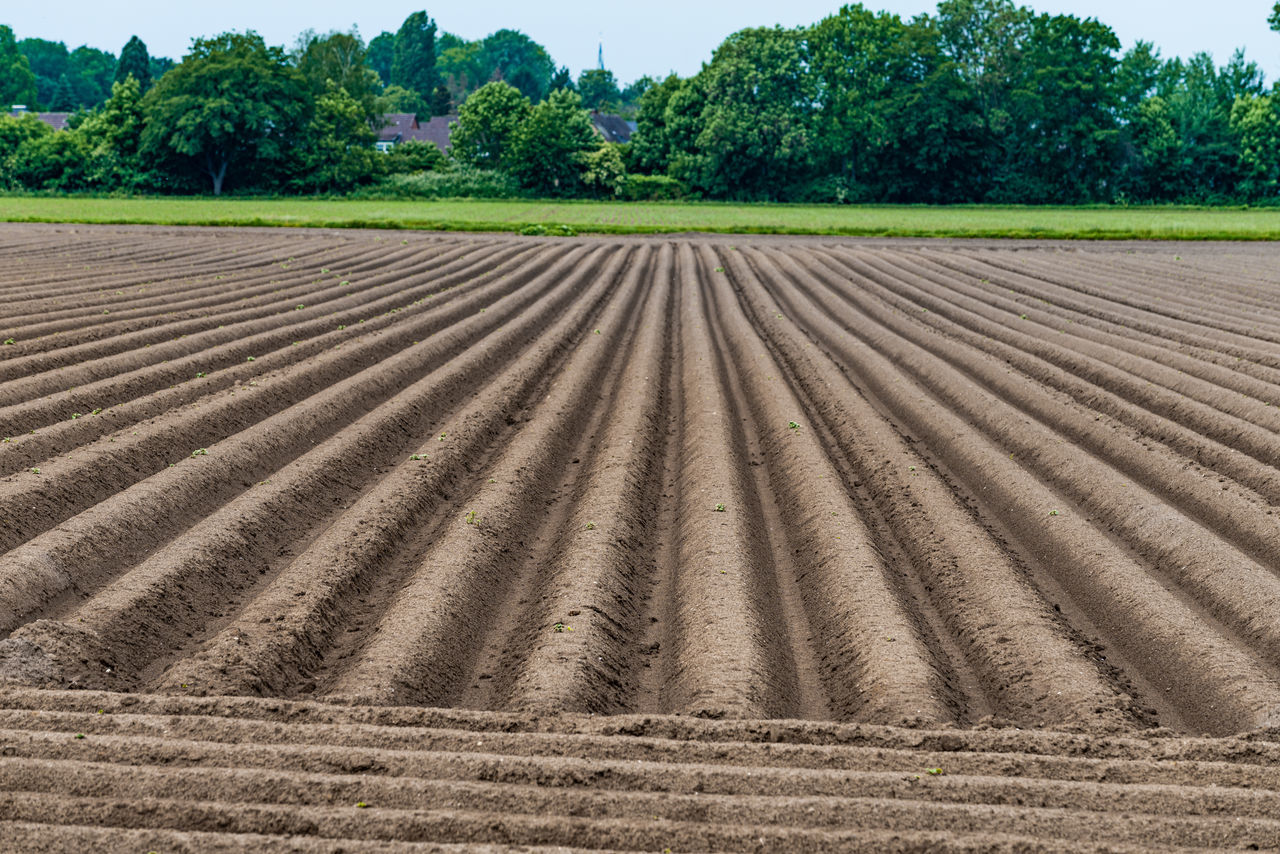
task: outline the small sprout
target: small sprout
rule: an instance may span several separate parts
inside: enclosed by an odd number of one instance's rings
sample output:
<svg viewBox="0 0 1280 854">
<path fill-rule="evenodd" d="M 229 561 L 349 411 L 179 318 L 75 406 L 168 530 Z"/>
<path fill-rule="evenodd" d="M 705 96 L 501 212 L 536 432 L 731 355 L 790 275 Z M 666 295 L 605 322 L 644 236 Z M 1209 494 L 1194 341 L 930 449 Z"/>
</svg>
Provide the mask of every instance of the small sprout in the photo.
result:
<svg viewBox="0 0 1280 854">
<path fill-rule="evenodd" d="M 199 456 L 203 456 L 208 455 L 208 450 L 204 448 L 200 448 L 192 452 L 191 456 L 194 457 Z"/>
<path fill-rule="evenodd" d="M 346 329 L 346 325 L 341 323 L 338 327 L 339 330 L 344 330 Z"/>
<path fill-rule="evenodd" d="M 909 470 L 914 472 L 915 470 L 916 472 L 916 468 L 913 464 L 913 466 L 909 466 Z"/>
<path fill-rule="evenodd" d="M 358 801 L 355 805 L 356 808 L 363 809 L 368 808 L 369 805 L 363 801 Z"/>
<path fill-rule="evenodd" d="M 306 308 L 305 304 L 300 304 L 296 306 L 295 307 L 294 311 L 302 310 Z"/>
<path fill-rule="evenodd" d="M 474 510 L 470 510 L 466 515 L 465 520 L 466 524 L 478 526 L 479 524 L 479 520 Z"/>
<path fill-rule="evenodd" d="M 33 467 L 30 469 L 33 474 L 39 475 L 41 472 L 40 468 L 36 467 Z"/>
<path fill-rule="evenodd" d="M 248 356 L 246 359 L 247 362 L 253 362 L 257 359 L 253 356 Z"/>
<path fill-rule="evenodd" d="M 96 409 L 91 410 L 91 415 L 95 415 L 95 416 L 101 413 L 103 409 L 99 408 L 94 408 Z"/>
<path fill-rule="evenodd" d="M 714 508 L 714 512 L 726 512 L 726 505 L 723 503 L 717 503 Z"/>
<path fill-rule="evenodd" d="M 85 738 L 85 734 L 83 733 L 76 733 L 74 736 L 75 739 L 83 739 Z"/>
<path fill-rule="evenodd" d="M 715 268 L 715 272 L 720 273 L 724 273 L 726 269 L 722 266 L 718 266 Z"/>
<path fill-rule="evenodd" d="M 1056 516 L 1060 515 L 1058 510 L 1054 509 L 1056 510 L 1053 510 L 1049 511 L 1049 515 L 1052 516 Z"/>
<path fill-rule="evenodd" d="M 794 421 L 789 421 L 789 428 L 793 430 L 799 430 L 800 424 Z"/>
<path fill-rule="evenodd" d="M 428 456 L 424 454 L 415 454 L 410 455 L 410 460 L 415 461 L 427 460 Z"/>
<path fill-rule="evenodd" d="M 81 413 L 73 413 L 71 416 L 72 421 L 81 417 Z"/>
<path fill-rule="evenodd" d="M 110 313 L 108 309 L 104 309 L 103 312 L 104 315 L 108 315 Z"/>
<path fill-rule="evenodd" d="M 944 773 L 943 769 L 939 767 L 932 768 L 926 769 L 927 773 L 932 776 L 942 776 Z"/>
<path fill-rule="evenodd" d="M 600 330 L 598 328 L 594 330 L 594 334 L 599 335 L 601 334 Z"/>
<path fill-rule="evenodd" d="M 447 434 L 445 432 L 441 432 L 438 440 L 442 442 L 445 441 L 446 437 Z"/>
<path fill-rule="evenodd" d="M 14 345 L 16 342 L 14 338 L 10 337 L 10 338 L 5 339 L 4 344 L 7 345 Z"/>
<path fill-rule="evenodd" d="M 596 526 L 593 522 L 589 522 L 585 524 L 585 529 L 590 531 L 591 530 L 596 530 Z"/>
<path fill-rule="evenodd" d="M 1020 319 L 1026 320 L 1027 319 L 1027 315 L 1025 313 L 1020 315 Z"/>
<path fill-rule="evenodd" d="M 197 378 L 204 378 L 207 376 L 207 372 L 197 372 L 196 377 Z"/>
<path fill-rule="evenodd" d="M 553 626 L 553 631 L 557 633 L 572 632 L 574 628 L 562 622 L 556 622 Z"/>
</svg>

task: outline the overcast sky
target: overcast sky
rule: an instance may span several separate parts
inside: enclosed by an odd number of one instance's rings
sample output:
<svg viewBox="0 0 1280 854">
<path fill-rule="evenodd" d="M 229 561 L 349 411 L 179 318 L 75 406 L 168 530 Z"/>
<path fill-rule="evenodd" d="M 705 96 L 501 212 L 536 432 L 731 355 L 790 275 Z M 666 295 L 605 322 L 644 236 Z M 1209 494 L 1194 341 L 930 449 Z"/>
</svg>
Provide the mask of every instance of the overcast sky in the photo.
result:
<svg viewBox="0 0 1280 854">
<path fill-rule="evenodd" d="M 441 28 L 473 40 L 502 27 L 522 30 L 547 47 L 557 65 L 567 65 L 575 73 L 595 65 L 597 43 L 603 40 L 605 63 L 625 83 L 642 75 L 693 74 L 725 36 L 743 27 L 779 24 L 790 26 L 815 22 L 839 7 L 839 0 L 648 0 L 629 3 L 504 0 L 453 3 L 425 7 Z M 9 24 L 19 38 L 34 36 L 63 41 L 73 48 L 83 43 L 117 53 L 132 33 L 141 36 L 153 54 L 182 58 L 192 37 L 230 30 L 256 29 L 271 43 L 290 45 L 301 29 L 332 30 L 357 26 L 366 40 L 384 30 L 394 31 L 408 13 L 423 8 L 422 0 L 353 3 L 348 0 L 310 0 L 306 3 L 236 0 L 200 4 L 159 0 L 107 3 L 96 0 L 65 0 L 50 4 L 28 0 L 0 0 L 0 22 Z M 1027 4 L 1038 11 L 1095 17 L 1112 27 L 1126 48 L 1138 39 L 1153 41 L 1166 57 L 1209 50 L 1221 65 L 1238 46 L 1265 69 L 1269 83 L 1280 77 L 1280 34 L 1268 30 L 1266 19 L 1273 0 L 1165 0 L 1033 0 Z M 909 16 L 935 9 L 936 3 L 910 0 L 874 0 L 865 5 Z"/>
</svg>

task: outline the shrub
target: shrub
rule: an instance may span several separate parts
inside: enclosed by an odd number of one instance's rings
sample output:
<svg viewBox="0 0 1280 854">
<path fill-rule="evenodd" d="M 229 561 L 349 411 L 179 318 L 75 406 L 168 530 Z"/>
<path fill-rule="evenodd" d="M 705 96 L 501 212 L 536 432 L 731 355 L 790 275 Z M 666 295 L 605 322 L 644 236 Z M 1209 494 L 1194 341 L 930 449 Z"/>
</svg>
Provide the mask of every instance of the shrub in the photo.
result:
<svg viewBox="0 0 1280 854">
<path fill-rule="evenodd" d="M 448 168 L 408 175 L 391 175 L 372 186 L 355 192 L 352 197 L 385 199 L 410 198 L 511 198 L 522 196 L 519 185 L 513 178 L 502 172 L 455 165 Z"/>
<path fill-rule="evenodd" d="M 622 187 L 620 195 L 627 200 L 636 201 L 676 200 L 687 197 L 687 189 L 683 183 L 673 178 L 662 175 L 628 175 Z"/>
</svg>

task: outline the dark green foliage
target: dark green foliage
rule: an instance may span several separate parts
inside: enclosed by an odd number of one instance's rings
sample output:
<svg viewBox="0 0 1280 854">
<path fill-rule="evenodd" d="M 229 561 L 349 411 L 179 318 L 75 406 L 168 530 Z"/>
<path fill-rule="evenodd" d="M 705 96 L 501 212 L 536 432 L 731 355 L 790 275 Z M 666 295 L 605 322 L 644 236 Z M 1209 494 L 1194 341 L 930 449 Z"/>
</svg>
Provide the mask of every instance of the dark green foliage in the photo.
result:
<svg viewBox="0 0 1280 854">
<path fill-rule="evenodd" d="M 516 30 L 502 29 L 488 36 L 481 42 L 478 58 L 481 71 L 485 76 L 481 82 L 489 80 L 502 80 L 513 86 L 533 102 L 541 101 L 549 91 L 550 81 L 555 69 L 554 64 L 544 48 L 526 35 Z"/>
<path fill-rule="evenodd" d="M 598 69 L 587 69 L 580 73 L 577 83 L 577 92 L 581 96 L 583 104 L 588 110 L 615 111 L 620 106 L 621 94 L 615 78 L 611 71 Z"/>
<path fill-rule="evenodd" d="M 452 111 L 452 98 L 447 87 L 442 84 L 436 86 L 431 95 L 430 106 L 430 116 L 442 116 L 449 115 Z"/>
<path fill-rule="evenodd" d="M 17 43 L 17 48 L 25 57 L 30 71 L 34 76 L 36 89 L 34 94 L 15 102 L 25 103 L 30 107 L 51 105 L 60 76 L 70 75 L 70 55 L 65 44 L 38 38 L 26 38 Z M 6 34 L 12 42 L 12 31 L 0 24 L 0 90 L 6 89 L 5 83 L 11 77 L 4 72 L 6 50 L 5 46 Z M 11 104 L 14 99 L 8 99 Z"/>
<path fill-rule="evenodd" d="M 66 74 L 62 74 L 59 78 L 48 105 L 51 111 L 66 112 L 74 111 L 78 105 L 75 90 Z"/>
<path fill-rule="evenodd" d="M 375 185 L 354 194 L 357 198 L 419 198 L 428 199 L 451 198 L 513 198 L 523 195 L 519 184 L 505 172 L 477 169 L 465 166 L 456 165 L 447 168 L 405 175 L 390 175 Z"/>
<path fill-rule="evenodd" d="M 6 25 L 0 25 L 0 104 L 7 106 L 15 104 L 24 104 L 28 106 L 35 106 L 38 98 L 36 75 L 30 65 L 28 58 L 19 48 L 11 28 Z"/>
<path fill-rule="evenodd" d="M 303 191 L 334 193 L 348 191 L 359 185 L 368 183 L 380 172 L 382 155 L 372 146 L 377 136 L 369 126 L 366 108 L 346 91 L 330 82 L 328 90 L 316 99 L 314 111 L 301 136 L 301 142 L 294 154 L 292 166 L 295 173 L 290 185 Z M 368 72 L 361 57 L 360 68 Z"/>
<path fill-rule="evenodd" d="M 534 106 L 526 120 L 516 128 L 507 162 L 509 171 L 525 187 L 537 194 L 552 196 L 572 196 L 584 188 L 583 173 L 588 164 L 587 155 L 600 147 L 601 143 L 577 94 L 562 90 L 550 94 L 546 100 Z"/>
<path fill-rule="evenodd" d="M 43 135 L 25 142 L 6 160 L 5 169 L 10 181 L 27 189 L 38 190 L 80 190 L 88 188 L 90 168 L 90 151 L 86 140 L 78 132 L 62 132 Z"/>
<path fill-rule="evenodd" d="M 307 100 L 305 81 L 280 47 L 269 47 L 251 30 L 245 34 L 229 33 L 195 41 L 190 54 L 154 86 L 144 99 L 146 125 L 142 137 L 143 152 L 174 177 L 203 176 L 215 195 L 220 194 L 227 178 L 239 186 L 269 187 L 281 180 L 305 122 Z"/>
<path fill-rule="evenodd" d="M 306 31 L 299 38 L 294 53 L 294 61 L 315 98 L 320 98 L 335 88 L 342 90 L 359 105 L 364 121 L 371 126 L 375 125 L 377 117 L 381 112 L 376 103 L 381 86 L 376 73 L 367 65 L 367 52 L 358 32 L 335 32 L 319 35 L 312 31 Z"/>
<path fill-rule="evenodd" d="M 394 34 L 384 31 L 370 41 L 367 48 L 366 61 L 371 69 L 377 74 L 383 86 L 391 84 L 391 70 L 394 54 Z"/>
<path fill-rule="evenodd" d="M 52 134 L 52 129 L 34 115 L 26 114 L 15 117 L 4 114 L 0 116 L 0 166 L 25 143 Z"/>
<path fill-rule="evenodd" d="M 438 83 L 435 42 L 436 24 L 423 10 L 409 14 L 394 37 L 390 82 L 415 92 L 422 96 L 429 95 Z"/>
<path fill-rule="evenodd" d="M 114 82 L 119 83 L 123 82 L 131 75 L 140 83 L 142 91 L 149 89 L 152 83 L 151 60 L 145 44 L 134 34 L 123 48 L 115 69 Z"/>
<path fill-rule="evenodd" d="M 554 91 L 562 89 L 574 90 L 575 86 L 569 69 L 565 66 L 562 66 L 553 73 L 549 83 L 549 91 Z"/>
<path fill-rule="evenodd" d="M 646 175 L 632 174 L 627 177 L 620 194 L 625 200 L 634 201 L 678 200 L 687 197 L 687 190 L 681 182 L 664 175 Z"/>
<path fill-rule="evenodd" d="M 531 111 L 529 100 L 516 88 L 502 81 L 495 81 L 480 88 L 463 103 L 451 139 L 451 155 L 461 163 L 481 169 L 505 168 L 517 131 L 527 120 Z"/>
<path fill-rule="evenodd" d="M 444 168 L 447 162 L 445 156 L 434 143 L 416 140 L 411 140 L 396 145 L 384 157 L 387 174 L 409 174 L 435 170 Z"/>
</svg>

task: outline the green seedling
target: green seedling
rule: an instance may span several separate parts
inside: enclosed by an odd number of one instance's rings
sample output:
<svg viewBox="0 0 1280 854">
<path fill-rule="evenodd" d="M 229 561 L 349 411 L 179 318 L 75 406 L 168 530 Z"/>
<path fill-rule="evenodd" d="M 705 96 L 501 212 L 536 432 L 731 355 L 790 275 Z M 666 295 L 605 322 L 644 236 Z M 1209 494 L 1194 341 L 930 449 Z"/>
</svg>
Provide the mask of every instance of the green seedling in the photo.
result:
<svg viewBox="0 0 1280 854">
<path fill-rule="evenodd" d="M 103 411 L 101 408 L 96 408 L 92 410 L 91 411 L 90 415 L 95 415 L 95 416 L 99 414 Z"/>
<path fill-rule="evenodd" d="M 426 454 L 412 454 L 409 459 L 413 461 L 418 461 L 425 460 L 428 458 Z"/>
<path fill-rule="evenodd" d="M 208 450 L 204 448 L 200 448 L 192 452 L 192 457 L 208 455 Z"/>
<path fill-rule="evenodd" d="M 296 311 L 305 309 L 305 304 L 300 304 L 296 306 L 294 310 Z"/>
<path fill-rule="evenodd" d="M 10 337 L 10 338 L 5 339 L 4 344 L 7 345 L 14 345 L 16 342 L 14 338 Z"/>
<path fill-rule="evenodd" d="M 593 523 L 589 522 L 585 526 L 585 530 L 595 530 L 597 526 Z"/>
<path fill-rule="evenodd" d="M 80 413 L 73 413 L 71 416 L 72 421 L 81 417 Z"/>
<path fill-rule="evenodd" d="M 1060 515 L 1058 510 L 1052 510 L 1048 512 L 1050 516 L 1056 516 Z"/>
<path fill-rule="evenodd" d="M 441 432 L 438 440 L 442 442 L 445 441 L 446 437 L 447 434 L 445 432 Z"/>
<path fill-rule="evenodd" d="M 76 733 L 74 736 L 75 739 L 83 739 L 85 738 L 85 734 L 81 733 Z"/>
<path fill-rule="evenodd" d="M 253 362 L 257 359 L 253 356 L 248 356 L 246 360 L 248 362 Z"/>
<path fill-rule="evenodd" d="M 724 273 L 726 269 L 722 266 L 718 266 L 715 268 L 715 272 L 720 273 Z"/>
<path fill-rule="evenodd" d="M 33 474 L 39 475 L 41 472 L 40 468 L 36 467 L 33 467 L 30 469 Z"/>
<path fill-rule="evenodd" d="M 944 773 L 943 769 L 939 767 L 932 768 L 926 769 L 926 773 L 932 776 L 942 776 Z"/>
<path fill-rule="evenodd" d="M 478 526 L 480 523 L 475 511 L 471 510 L 466 515 L 465 520 L 466 524 Z"/>
<path fill-rule="evenodd" d="M 593 334 L 600 335 L 601 333 L 599 329 L 595 329 Z"/>
<path fill-rule="evenodd" d="M 204 378 L 207 376 L 207 372 L 199 372 L 196 374 L 196 378 Z"/>
<path fill-rule="evenodd" d="M 346 325 L 344 324 L 340 325 L 338 327 L 339 330 L 344 330 L 346 329 Z"/>
<path fill-rule="evenodd" d="M 574 628 L 562 622 L 558 622 L 553 625 L 553 631 L 557 633 L 572 632 Z"/>
<path fill-rule="evenodd" d="M 714 510 L 716 512 L 726 512 L 726 505 L 722 503 L 716 503 Z"/>
<path fill-rule="evenodd" d="M 789 421 L 789 428 L 793 430 L 798 430 L 800 426 L 797 422 L 793 421 Z"/>
<path fill-rule="evenodd" d="M 1026 320 L 1027 319 L 1027 315 L 1025 313 L 1020 315 L 1020 319 Z"/>
<path fill-rule="evenodd" d="M 369 806 L 366 802 L 362 801 L 358 801 L 355 805 L 356 808 L 365 809 Z"/>
</svg>

